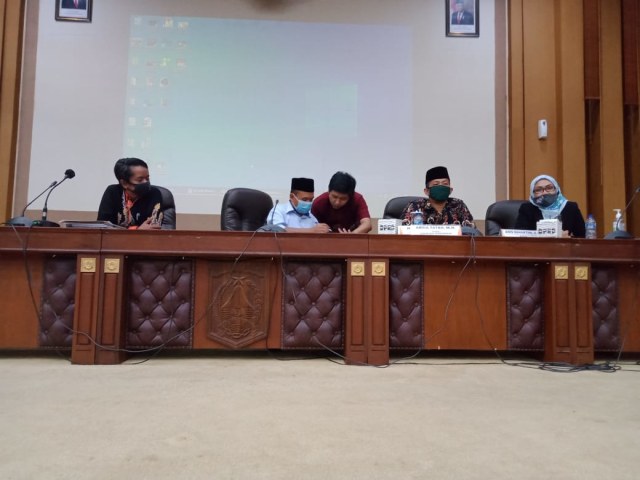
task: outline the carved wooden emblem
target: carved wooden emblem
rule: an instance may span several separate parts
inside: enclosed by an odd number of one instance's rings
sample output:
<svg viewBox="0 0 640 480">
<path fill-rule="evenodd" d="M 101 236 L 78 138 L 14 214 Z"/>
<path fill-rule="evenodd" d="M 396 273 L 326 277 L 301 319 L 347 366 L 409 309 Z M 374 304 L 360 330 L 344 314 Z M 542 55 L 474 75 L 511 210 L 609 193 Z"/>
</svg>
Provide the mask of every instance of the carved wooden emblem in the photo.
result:
<svg viewBox="0 0 640 480">
<path fill-rule="evenodd" d="M 555 273 L 554 275 L 556 280 L 567 280 L 568 278 L 568 266 L 564 265 L 558 265 L 556 266 L 555 267 Z"/>
<path fill-rule="evenodd" d="M 117 258 L 106 258 L 104 262 L 104 272 L 107 273 L 115 274 L 120 273 L 120 260 Z"/>
<path fill-rule="evenodd" d="M 268 320 L 270 312 L 270 300 L 273 295 L 269 290 L 268 273 L 270 262 L 262 260 L 253 260 L 244 265 L 238 263 L 234 269 L 233 262 L 211 262 L 210 275 L 210 295 L 211 307 L 208 320 L 207 335 L 212 339 L 232 348 L 240 348 L 251 344 L 266 337 L 268 332 Z"/>
<path fill-rule="evenodd" d="M 96 271 L 96 258 L 90 258 L 86 257 L 81 259 L 80 270 L 81 273 L 95 273 Z"/>
<path fill-rule="evenodd" d="M 364 276 L 365 274 L 365 266 L 364 262 L 352 262 L 351 265 L 351 276 Z"/>
<path fill-rule="evenodd" d="M 575 266 L 575 279 L 577 280 L 584 281 L 589 280 L 589 267 L 585 265 L 581 265 L 579 266 Z"/>
<path fill-rule="evenodd" d="M 372 262 L 372 275 L 375 276 L 386 276 L 386 273 L 385 262 Z"/>
</svg>

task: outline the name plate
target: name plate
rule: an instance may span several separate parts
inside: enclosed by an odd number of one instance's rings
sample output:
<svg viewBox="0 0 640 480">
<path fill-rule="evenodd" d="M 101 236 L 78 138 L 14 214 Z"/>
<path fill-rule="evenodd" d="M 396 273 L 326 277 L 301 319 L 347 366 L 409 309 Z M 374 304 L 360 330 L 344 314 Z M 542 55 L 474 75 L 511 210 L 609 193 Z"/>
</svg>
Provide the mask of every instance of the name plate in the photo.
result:
<svg viewBox="0 0 640 480">
<path fill-rule="evenodd" d="M 393 234 L 393 235 L 397 234 L 397 230 L 402 220 L 396 219 L 378 219 L 378 234 Z"/>
<path fill-rule="evenodd" d="M 453 236 L 462 236 L 462 230 L 460 225 L 442 225 L 424 224 L 422 225 L 416 225 L 398 226 L 398 234 L 405 235 L 430 235 Z"/>
<path fill-rule="evenodd" d="M 537 230 L 531 230 L 509 229 L 500 229 L 500 236 L 505 237 L 539 237 Z"/>
<path fill-rule="evenodd" d="M 562 238 L 562 233 L 561 222 L 556 219 L 544 219 L 537 222 L 537 232 L 539 237 Z"/>
</svg>

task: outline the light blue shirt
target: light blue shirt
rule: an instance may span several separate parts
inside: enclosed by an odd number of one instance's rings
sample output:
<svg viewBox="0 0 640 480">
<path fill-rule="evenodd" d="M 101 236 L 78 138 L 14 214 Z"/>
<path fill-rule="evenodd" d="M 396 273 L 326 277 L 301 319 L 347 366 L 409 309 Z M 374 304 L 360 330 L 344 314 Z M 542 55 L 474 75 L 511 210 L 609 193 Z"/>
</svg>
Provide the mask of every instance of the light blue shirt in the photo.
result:
<svg viewBox="0 0 640 480">
<path fill-rule="evenodd" d="M 275 206 L 269 213 L 267 217 L 267 223 L 279 226 L 286 229 L 287 227 L 296 228 L 311 228 L 318 224 L 318 220 L 310 213 L 307 215 L 301 215 L 295 211 L 290 201 L 286 201 Z"/>
</svg>

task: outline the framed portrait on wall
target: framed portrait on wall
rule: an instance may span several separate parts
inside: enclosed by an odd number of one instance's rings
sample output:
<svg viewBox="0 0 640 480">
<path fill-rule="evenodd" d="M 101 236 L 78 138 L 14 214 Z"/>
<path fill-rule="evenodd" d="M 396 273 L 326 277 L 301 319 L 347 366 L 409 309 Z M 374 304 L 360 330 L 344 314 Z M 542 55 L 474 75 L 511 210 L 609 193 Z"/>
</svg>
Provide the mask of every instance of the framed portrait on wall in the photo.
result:
<svg viewBox="0 0 640 480">
<path fill-rule="evenodd" d="M 446 10 L 446 35 L 450 37 L 479 37 L 479 0 L 445 0 Z"/>
<path fill-rule="evenodd" d="M 92 14 L 92 6 L 93 0 L 56 0 L 55 11 L 55 19 L 58 21 L 68 21 L 91 22 Z"/>
</svg>

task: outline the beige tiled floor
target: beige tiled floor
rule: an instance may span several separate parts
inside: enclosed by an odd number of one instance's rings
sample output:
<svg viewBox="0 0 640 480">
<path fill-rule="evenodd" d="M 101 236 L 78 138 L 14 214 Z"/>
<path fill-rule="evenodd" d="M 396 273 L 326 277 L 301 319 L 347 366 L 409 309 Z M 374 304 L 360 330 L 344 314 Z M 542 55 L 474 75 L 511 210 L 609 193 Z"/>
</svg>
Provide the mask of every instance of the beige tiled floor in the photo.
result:
<svg viewBox="0 0 640 480">
<path fill-rule="evenodd" d="M 145 363 L 110 366 L 76 366 L 58 358 L 0 358 L 0 479 L 117 479 L 355 479 L 581 479 L 600 478 L 636 479 L 640 470 L 640 383 L 639 366 L 628 362 L 623 370 L 610 374 L 598 372 L 556 373 L 492 363 L 493 359 L 416 359 L 417 364 L 396 364 L 386 368 L 340 366 L 325 359 L 281 362 L 267 355 L 217 355 L 212 357 L 156 358 Z"/>
</svg>

